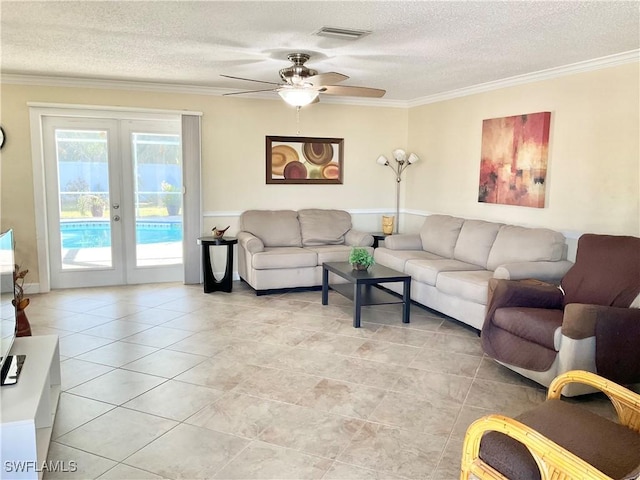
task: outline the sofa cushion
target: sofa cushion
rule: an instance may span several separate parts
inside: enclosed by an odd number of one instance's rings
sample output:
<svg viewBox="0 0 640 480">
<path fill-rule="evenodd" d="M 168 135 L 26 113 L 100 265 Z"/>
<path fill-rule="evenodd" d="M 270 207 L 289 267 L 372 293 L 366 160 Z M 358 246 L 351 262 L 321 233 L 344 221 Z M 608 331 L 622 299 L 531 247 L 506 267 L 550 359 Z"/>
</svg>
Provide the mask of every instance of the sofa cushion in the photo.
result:
<svg viewBox="0 0 640 480">
<path fill-rule="evenodd" d="M 314 267 L 318 265 L 316 252 L 298 247 L 265 247 L 265 251 L 256 253 L 252 257 L 252 267 L 258 270 L 298 268 L 299 267 Z"/>
<path fill-rule="evenodd" d="M 406 262 L 404 272 L 411 275 L 412 279 L 435 287 L 438 274 L 445 271 L 464 271 L 483 270 L 483 268 L 478 266 L 452 259 L 411 259 Z"/>
<path fill-rule="evenodd" d="M 427 252 L 419 250 L 393 250 L 382 247 L 374 249 L 374 258 L 377 263 L 382 265 L 404 273 L 405 271 L 405 265 L 408 260 L 415 259 L 443 259 L 440 256 Z"/>
<path fill-rule="evenodd" d="M 311 209 L 298 210 L 298 217 L 300 224 L 302 242 L 302 246 L 332 245 L 339 244 L 344 244 L 344 237 L 347 231 L 351 230 L 351 217 L 349 213 L 341 210 Z"/>
<path fill-rule="evenodd" d="M 454 250 L 458 236 L 465 219 L 444 215 L 429 215 L 426 219 L 420 232 L 423 250 L 433 253 L 446 258 L 453 258 Z"/>
<path fill-rule="evenodd" d="M 457 240 L 454 251 L 454 258 L 461 261 L 466 262 L 486 268 L 488 257 L 499 230 L 502 224 L 495 223 L 476 220 L 465 220 Z"/>
<path fill-rule="evenodd" d="M 512 334 L 552 350 L 557 350 L 554 339 L 556 330 L 562 326 L 563 318 L 563 311 L 559 309 L 512 307 L 499 308 L 495 311 L 493 322 L 495 325 Z"/>
<path fill-rule="evenodd" d="M 347 262 L 351 251 L 352 247 L 344 245 L 325 245 L 323 246 L 319 246 L 305 247 L 305 250 L 314 251 L 317 255 L 317 263 L 320 265 L 325 262 Z M 370 253 L 374 250 L 372 248 L 362 247 L 367 249 Z"/>
<path fill-rule="evenodd" d="M 565 247 L 565 237 L 560 233 L 552 230 L 540 228 L 530 228 L 508 225 L 504 225 L 500 229 L 492 246 L 487 263 L 487 269 L 492 271 L 501 265 L 515 262 L 538 261 L 558 261 L 562 259 Z"/>
<path fill-rule="evenodd" d="M 477 271 L 447 272 L 442 272 L 438 275 L 436 283 L 436 288 L 440 291 L 449 295 L 486 306 L 488 294 L 488 281 L 492 276 L 492 272 L 485 270 L 479 270 Z"/>
<path fill-rule="evenodd" d="M 250 210 L 242 213 L 240 220 L 240 230 L 249 232 L 259 238 L 263 242 L 265 247 L 299 247 L 302 245 L 301 241 L 300 224 L 298 220 L 298 213 L 291 210 L 279 210 L 275 211 L 267 210 Z"/>
</svg>

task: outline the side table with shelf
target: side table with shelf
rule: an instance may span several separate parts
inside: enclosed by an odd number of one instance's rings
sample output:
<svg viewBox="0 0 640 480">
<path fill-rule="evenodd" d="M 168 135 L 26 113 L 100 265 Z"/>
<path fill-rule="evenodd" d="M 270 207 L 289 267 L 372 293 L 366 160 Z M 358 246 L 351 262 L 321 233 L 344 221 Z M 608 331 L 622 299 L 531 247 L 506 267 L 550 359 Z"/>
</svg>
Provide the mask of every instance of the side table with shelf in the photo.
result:
<svg viewBox="0 0 640 480">
<path fill-rule="evenodd" d="M 42 478 L 43 472 L 36 467 L 46 461 L 56 412 L 61 390 L 59 343 L 57 335 L 16 338 L 11 350 L 11 355 L 27 355 L 17 384 L 0 387 L 0 425 L 2 478 L 29 479 L 35 480 Z M 18 461 L 27 467 L 18 471 Z"/>
<path fill-rule="evenodd" d="M 199 237 L 198 242 L 202 247 L 202 265 L 204 280 L 204 293 L 210 293 L 216 291 L 223 291 L 229 293 L 232 291 L 233 257 L 233 246 L 239 242 L 236 237 L 225 237 L 219 238 L 211 236 Z M 211 246 L 227 246 L 226 266 L 224 275 L 222 279 L 218 281 L 215 277 L 212 270 L 210 250 Z"/>
</svg>

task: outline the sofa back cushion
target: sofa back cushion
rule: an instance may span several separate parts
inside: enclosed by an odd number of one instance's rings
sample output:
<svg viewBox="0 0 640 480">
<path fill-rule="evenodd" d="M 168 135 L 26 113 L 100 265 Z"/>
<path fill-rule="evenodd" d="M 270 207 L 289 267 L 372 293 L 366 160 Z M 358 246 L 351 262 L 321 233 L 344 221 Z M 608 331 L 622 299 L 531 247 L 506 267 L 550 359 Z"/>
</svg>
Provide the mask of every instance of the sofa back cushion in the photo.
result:
<svg viewBox="0 0 640 480">
<path fill-rule="evenodd" d="M 420 232 L 423 250 L 439 255 L 446 258 L 453 258 L 454 250 L 460 231 L 465 219 L 444 215 L 429 215 L 426 219 Z"/>
<path fill-rule="evenodd" d="M 304 209 L 297 212 L 300 224 L 302 241 L 302 246 L 336 245 L 345 243 L 345 233 L 351 229 L 351 217 L 348 212 L 340 210 L 316 209 Z"/>
<path fill-rule="evenodd" d="M 267 210 L 249 210 L 242 213 L 240 219 L 240 231 L 246 231 L 256 236 L 263 242 L 265 247 L 301 247 L 301 239 L 300 226 L 297 212 L 290 210 L 279 210 L 275 211 Z"/>
<path fill-rule="evenodd" d="M 499 230 L 502 224 L 495 223 L 476 220 L 465 220 L 457 240 L 454 251 L 454 258 L 458 260 L 480 266 L 486 268 L 488 257 Z"/>
<path fill-rule="evenodd" d="M 528 228 L 517 226 L 505 225 L 500 228 L 489 254 L 487 268 L 493 271 L 500 265 L 517 262 L 548 261 L 558 261 L 563 259 L 565 248 L 565 237 L 560 233 L 549 229 L 539 228 Z"/>
</svg>

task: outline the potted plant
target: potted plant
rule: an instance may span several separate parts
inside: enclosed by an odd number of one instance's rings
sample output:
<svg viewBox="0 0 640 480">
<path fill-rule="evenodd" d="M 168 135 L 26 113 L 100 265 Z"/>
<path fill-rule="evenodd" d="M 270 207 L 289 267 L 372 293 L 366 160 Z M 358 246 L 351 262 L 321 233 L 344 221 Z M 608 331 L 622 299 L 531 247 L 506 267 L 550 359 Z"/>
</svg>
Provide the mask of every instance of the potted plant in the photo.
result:
<svg viewBox="0 0 640 480">
<path fill-rule="evenodd" d="M 178 215 L 181 205 L 182 200 L 179 188 L 165 181 L 161 182 L 161 189 L 164 194 L 162 197 L 162 201 L 167 210 L 168 215 Z"/>
<path fill-rule="evenodd" d="M 12 303 L 16 309 L 16 319 L 17 323 L 16 332 L 16 336 L 31 336 L 32 334 L 29 322 L 25 312 L 26 307 L 30 304 L 30 300 L 25 297 L 23 285 L 24 285 L 24 280 L 29 271 L 27 270 L 20 270 L 20 266 L 16 264 L 14 267 L 13 277 L 14 283 L 14 299 Z"/>
<path fill-rule="evenodd" d="M 366 248 L 358 247 L 354 247 L 351 251 L 349 257 L 349 261 L 352 265 L 355 270 L 366 270 L 375 263 L 373 255 L 369 253 Z"/>
<path fill-rule="evenodd" d="M 97 195 L 83 195 L 81 198 L 82 205 L 81 206 L 81 213 L 84 213 L 87 209 L 91 211 L 91 215 L 94 217 L 102 217 L 104 214 L 104 210 L 106 206 L 106 202 L 101 196 Z"/>
</svg>

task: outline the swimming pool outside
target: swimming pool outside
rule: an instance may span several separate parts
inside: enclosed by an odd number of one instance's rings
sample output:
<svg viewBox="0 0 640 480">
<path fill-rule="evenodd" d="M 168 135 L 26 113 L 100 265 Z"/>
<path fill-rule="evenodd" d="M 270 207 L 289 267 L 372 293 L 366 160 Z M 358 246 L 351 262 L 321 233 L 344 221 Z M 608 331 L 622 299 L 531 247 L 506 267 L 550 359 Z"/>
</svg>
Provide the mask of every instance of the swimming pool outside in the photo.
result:
<svg viewBox="0 0 640 480">
<path fill-rule="evenodd" d="M 111 243 L 110 225 L 108 221 L 100 220 L 64 220 L 60 222 L 62 249 L 94 248 L 109 247 Z M 136 221 L 136 241 L 137 245 L 162 243 L 183 242 L 182 221 L 145 221 Z"/>
</svg>

